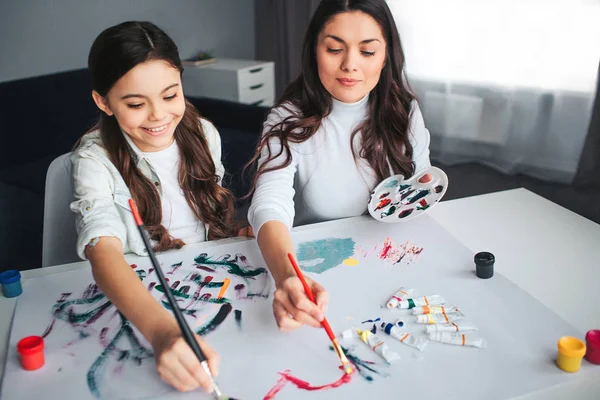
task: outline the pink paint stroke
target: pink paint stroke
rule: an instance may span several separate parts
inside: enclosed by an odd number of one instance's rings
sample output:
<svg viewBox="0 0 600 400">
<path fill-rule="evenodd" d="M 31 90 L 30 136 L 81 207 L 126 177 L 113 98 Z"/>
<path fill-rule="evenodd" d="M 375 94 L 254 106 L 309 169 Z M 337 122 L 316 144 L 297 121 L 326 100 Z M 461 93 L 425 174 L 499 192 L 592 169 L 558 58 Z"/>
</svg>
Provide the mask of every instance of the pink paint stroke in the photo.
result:
<svg viewBox="0 0 600 400">
<path fill-rule="evenodd" d="M 340 379 L 332 383 L 318 386 L 314 386 L 309 383 L 291 375 L 289 369 L 279 373 L 281 377 L 262 400 L 269 400 L 274 399 L 277 394 L 289 383 L 291 383 L 299 389 L 307 391 L 320 391 L 339 387 L 352 381 L 352 376 L 357 369 L 353 369 L 353 373 L 349 375 L 344 372 Z"/>
</svg>

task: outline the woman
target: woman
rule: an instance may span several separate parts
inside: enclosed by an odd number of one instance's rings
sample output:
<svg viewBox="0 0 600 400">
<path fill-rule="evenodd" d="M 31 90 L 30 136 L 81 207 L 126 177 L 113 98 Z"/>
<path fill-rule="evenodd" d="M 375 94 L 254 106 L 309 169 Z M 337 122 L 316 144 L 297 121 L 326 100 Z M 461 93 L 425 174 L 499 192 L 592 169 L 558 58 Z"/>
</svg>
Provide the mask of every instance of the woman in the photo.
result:
<svg viewBox="0 0 600 400">
<path fill-rule="evenodd" d="M 274 315 L 281 330 L 293 330 L 305 324 L 320 328 L 328 300 L 327 292 L 319 283 L 307 278 L 317 300 L 317 306 L 308 300 L 286 254 L 295 252 L 290 232 L 291 226 L 361 215 L 366 212 L 370 193 L 381 180 L 393 174 L 402 174 L 408 178 L 416 172 L 429 166 L 429 134 L 416 101 L 403 77 L 404 57 L 398 32 L 392 15 L 384 0 L 322 0 L 310 23 L 303 45 L 301 74 L 287 89 L 278 104 L 271 112 L 264 125 L 263 135 L 252 163 L 257 163 L 252 192 L 253 196 L 248 216 L 264 258 L 275 280 L 276 288 L 273 305 Z"/>
</svg>

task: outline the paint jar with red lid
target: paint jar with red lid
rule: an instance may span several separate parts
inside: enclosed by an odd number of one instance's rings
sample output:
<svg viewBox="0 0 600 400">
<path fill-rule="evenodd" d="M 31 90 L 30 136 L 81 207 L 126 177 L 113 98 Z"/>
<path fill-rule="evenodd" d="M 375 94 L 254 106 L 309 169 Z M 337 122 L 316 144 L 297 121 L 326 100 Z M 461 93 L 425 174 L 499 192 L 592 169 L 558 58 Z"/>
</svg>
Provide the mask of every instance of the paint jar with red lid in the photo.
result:
<svg viewBox="0 0 600 400">
<path fill-rule="evenodd" d="M 44 341 L 42 337 L 38 336 L 29 336 L 20 340 L 17 345 L 17 350 L 20 356 L 22 367 L 26 370 L 36 370 L 40 368 L 44 365 Z"/>
<path fill-rule="evenodd" d="M 600 364 L 600 330 L 591 330 L 587 332 L 585 339 L 586 339 L 586 346 L 587 348 L 585 356 L 586 360 L 594 364 Z"/>
</svg>

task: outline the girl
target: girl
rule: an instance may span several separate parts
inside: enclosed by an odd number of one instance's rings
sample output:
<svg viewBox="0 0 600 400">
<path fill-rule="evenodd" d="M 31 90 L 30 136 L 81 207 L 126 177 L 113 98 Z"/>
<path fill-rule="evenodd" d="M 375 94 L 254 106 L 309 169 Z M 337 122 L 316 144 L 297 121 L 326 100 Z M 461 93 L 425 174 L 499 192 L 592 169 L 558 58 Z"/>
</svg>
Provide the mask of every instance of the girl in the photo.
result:
<svg viewBox="0 0 600 400">
<path fill-rule="evenodd" d="M 318 306 L 308 300 L 286 254 L 295 251 L 290 232 L 291 226 L 362 215 L 366 212 L 370 193 L 380 181 L 392 174 L 402 174 L 408 178 L 418 171 L 429 166 L 429 134 L 416 101 L 403 77 L 404 57 L 396 25 L 385 0 L 322 0 L 310 23 L 303 45 L 301 74 L 286 90 L 277 107 L 272 110 L 265 123 L 257 153 L 252 161 L 259 165 L 253 181 L 253 197 L 248 216 L 258 240 L 258 244 L 275 280 L 276 288 L 273 305 L 274 315 L 281 330 L 295 329 L 305 324 L 320 327 L 329 297 L 324 288 L 316 282 L 307 278 L 315 294 Z"/>
<path fill-rule="evenodd" d="M 102 113 L 98 124 L 80 139 L 72 157 L 75 202 L 70 205 L 76 215 L 78 238 L 77 248 L 79 256 L 90 260 L 95 281 L 113 304 L 133 323 L 152 345 L 161 378 L 182 392 L 200 387 L 210 391 L 211 385 L 199 362 L 182 337 L 176 321 L 148 292 L 124 258 L 124 253 L 146 254 L 142 239 L 138 232 L 127 201 L 134 198 L 156 251 L 182 248 L 185 243 L 201 242 L 209 238 L 223 238 L 234 234 L 232 219 L 234 205 L 232 193 L 219 185 L 224 172 L 221 157 L 220 137 L 215 127 L 203 118 L 184 97 L 181 78 L 183 69 L 176 44 L 161 30 L 149 22 L 126 22 L 107 29 L 96 38 L 90 50 L 88 65 L 92 80 L 92 97 Z M 218 354 L 200 338 L 196 338 L 206 354 L 213 374 L 218 372 Z"/>
</svg>

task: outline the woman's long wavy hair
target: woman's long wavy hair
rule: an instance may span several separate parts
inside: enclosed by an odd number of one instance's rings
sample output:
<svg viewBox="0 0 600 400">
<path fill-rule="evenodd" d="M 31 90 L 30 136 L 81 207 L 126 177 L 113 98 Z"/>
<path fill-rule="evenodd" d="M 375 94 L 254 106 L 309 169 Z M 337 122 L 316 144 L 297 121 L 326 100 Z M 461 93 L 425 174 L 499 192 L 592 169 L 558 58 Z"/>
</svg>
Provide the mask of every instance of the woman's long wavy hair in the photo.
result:
<svg viewBox="0 0 600 400">
<path fill-rule="evenodd" d="M 201 125 L 199 113 L 187 99 L 184 116 L 174 132 L 180 155 L 178 179 L 188 204 L 198 219 L 209 225 L 209 234 L 211 238 L 221 238 L 233 235 L 236 229 L 232 221 L 234 210 L 234 201 L 232 193 L 219 185 L 219 178 Z M 130 70 L 139 64 L 151 60 L 164 60 L 183 73 L 183 68 L 176 45 L 166 33 L 152 23 L 129 21 L 106 29 L 96 39 L 91 48 L 88 60 L 88 65 L 92 81 L 92 89 L 105 97 L 116 82 Z M 185 243 L 180 239 L 173 238 L 162 224 L 162 209 L 160 195 L 154 184 L 137 168 L 135 157 L 122 132 L 115 117 L 102 113 L 99 120 L 89 132 L 99 129 L 103 144 L 111 160 L 126 183 L 137 206 L 151 239 L 155 241 L 155 251 L 162 251 L 182 247 Z"/>
<path fill-rule="evenodd" d="M 372 17 L 380 25 L 386 44 L 386 60 L 378 83 L 370 94 L 368 102 L 368 118 L 351 134 L 351 144 L 357 133 L 361 132 L 361 149 L 358 155 L 353 153 L 354 158 L 360 157 L 366 159 L 380 180 L 390 175 L 390 167 L 394 173 L 400 173 L 407 177 L 414 175 L 413 148 L 409 140 L 409 126 L 411 107 L 414 97 L 403 77 L 405 59 L 400 39 L 392 14 L 384 0 L 322 0 L 312 18 L 303 43 L 300 76 L 289 85 L 276 106 L 284 107 L 293 114 L 276 124 L 263 134 L 253 158 L 246 166 L 246 170 L 255 169 L 251 190 L 247 197 L 251 196 L 255 190 L 258 179 L 263 174 L 286 167 L 292 160 L 289 143 L 300 143 L 307 140 L 317 132 L 323 118 L 330 114 L 332 106 L 332 98 L 319 79 L 316 57 L 317 38 L 327 22 L 337 14 L 345 12 L 360 11 Z M 274 138 L 280 139 L 281 147 L 276 153 L 271 150 L 270 141 Z M 277 166 L 270 162 L 285 152 L 286 160 Z M 267 158 L 258 165 L 263 149 L 267 149 Z"/>
</svg>

